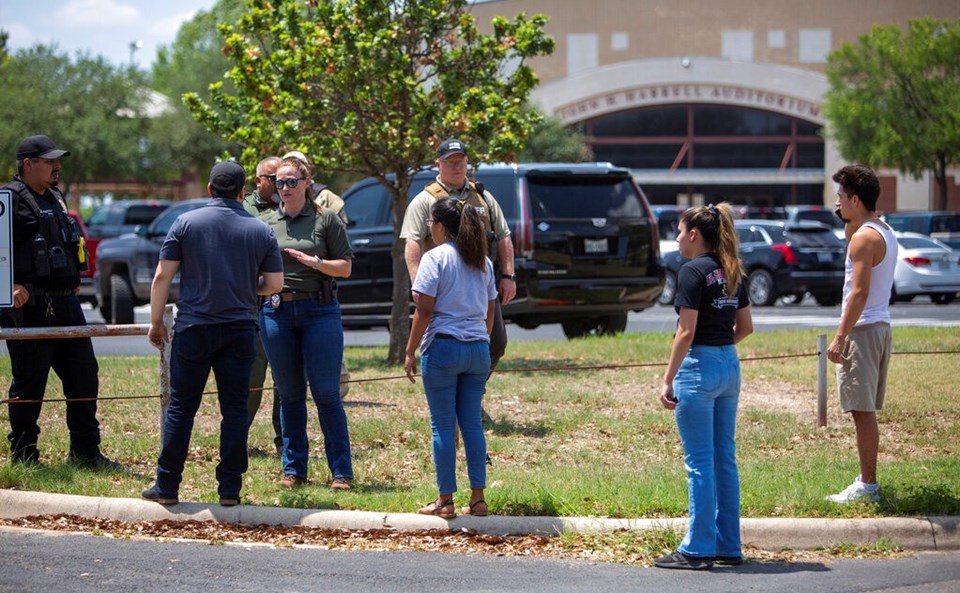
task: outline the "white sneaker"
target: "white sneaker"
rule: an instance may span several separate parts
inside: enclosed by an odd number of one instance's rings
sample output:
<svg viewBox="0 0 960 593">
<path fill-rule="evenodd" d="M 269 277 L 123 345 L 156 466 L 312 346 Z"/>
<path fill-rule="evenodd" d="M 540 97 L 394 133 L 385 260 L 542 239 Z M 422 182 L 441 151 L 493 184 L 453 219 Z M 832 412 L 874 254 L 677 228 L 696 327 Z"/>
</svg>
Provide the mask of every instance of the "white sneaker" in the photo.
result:
<svg viewBox="0 0 960 593">
<path fill-rule="evenodd" d="M 858 476 L 852 484 L 838 494 L 825 496 L 826 500 L 834 503 L 843 504 L 854 502 L 863 502 L 874 503 L 879 502 L 880 498 L 879 491 L 879 485 L 876 484 L 868 485 L 862 482 Z"/>
</svg>

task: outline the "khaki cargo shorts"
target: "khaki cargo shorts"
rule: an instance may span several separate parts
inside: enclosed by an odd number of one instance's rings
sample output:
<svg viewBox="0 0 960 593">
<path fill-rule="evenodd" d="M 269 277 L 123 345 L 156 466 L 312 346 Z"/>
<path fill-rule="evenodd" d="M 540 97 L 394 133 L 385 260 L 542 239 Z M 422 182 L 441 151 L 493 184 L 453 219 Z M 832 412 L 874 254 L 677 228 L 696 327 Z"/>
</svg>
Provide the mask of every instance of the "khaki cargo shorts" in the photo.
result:
<svg viewBox="0 0 960 593">
<path fill-rule="evenodd" d="M 836 367 L 836 376 L 841 408 L 843 412 L 861 411 L 872 412 L 882 409 L 886 386 L 886 382 L 890 356 L 892 348 L 892 333 L 890 325 L 886 323 L 873 323 L 854 328 L 848 337 L 843 352 L 843 362 Z"/>
</svg>

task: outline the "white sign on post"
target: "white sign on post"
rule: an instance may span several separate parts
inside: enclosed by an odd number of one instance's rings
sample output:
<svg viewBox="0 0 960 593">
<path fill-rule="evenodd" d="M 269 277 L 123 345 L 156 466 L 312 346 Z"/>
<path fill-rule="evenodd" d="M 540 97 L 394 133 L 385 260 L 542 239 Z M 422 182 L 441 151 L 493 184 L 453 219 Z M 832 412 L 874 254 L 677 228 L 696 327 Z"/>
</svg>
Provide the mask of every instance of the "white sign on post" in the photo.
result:
<svg viewBox="0 0 960 593">
<path fill-rule="evenodd" d="M 13 251 L 12 220 L 13 216 L 12 207 L 12 191 L 3 188 L 0 192 L 0 307 L 13 307 Z"/>
</svg>

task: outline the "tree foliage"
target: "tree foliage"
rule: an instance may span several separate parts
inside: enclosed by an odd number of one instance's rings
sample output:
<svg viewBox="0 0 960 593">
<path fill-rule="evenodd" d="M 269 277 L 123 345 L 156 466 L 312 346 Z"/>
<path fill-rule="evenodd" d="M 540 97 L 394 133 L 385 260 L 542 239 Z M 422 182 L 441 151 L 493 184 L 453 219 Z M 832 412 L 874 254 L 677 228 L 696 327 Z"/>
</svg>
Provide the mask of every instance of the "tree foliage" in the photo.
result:
<svg viewBox="0 0 960 593">
<path fill-rule="evenodd" d="M 947 197 L 946 168 L 960 163 L 960 21 L 942 21 L 930 18 L 909 20 L 905 34 L 895 26 L 875 26 L 855 44 L 847 43 L 830 55 L 826 72 L 830 86 L 825 105 L 831 136 L 835 139 L 844 158 L 879 167 L 894 167 L 918 177 L 931 169 L 939 185 L 939 209 L 945 209 Z"/>
<path fill-rule="evenodd" d="M 52 47 L 39 45 L 12 54 L 0 63 L 0 152 L 4 179 L 10 179 L 13 175 L 16 148 L 22 138 L 35 134 L 47 134 L 59 145 L 71 150 L 71 154 L 62 171 L 62 188 L 68 191 L 73 182 L 109 179 L 138 178 L 144 174 L 145 165 L 140 148 L 146 125 L 143 119 L 135 116 L 141 109 L 143 77 L 131 69 L 113 67 L 103 58 L 80 54 L 74 59 Z"/>
<path fill-rule="evenodd" d="M 536 114 L 539 123 L 534 125 L 523 148 L 516 155 L 518 162 L 581 162 L 593 160 L 593 153 L 585 143 L 583 133 L 578 130 L 573 130 L 566 128 L 558 117 Z"/>
<path fill-rule="evenodd" d="M 462 138 L 470 147 L 473 161 L 508 159 L 518 151 L 536 118 L 521 109 L 537 80 L 526 59 L 553 51 L 553 41 L 542 31 L 547 17 L 518 14 L 512 21 L 498 16 L 491 24 L 492 34 L 481 34 L 464 0 L 250 0 L 247 10 L 236 25 L 220 25 L 227 41 L 225 50 L 233 65 L 227 76 L 237 91 L 231 94 L 221 82 L 212 85 L 210 103 L 193 93 L 184 97 L 196 118 L 210 129 L 243 146 L 242 161 L 251 167 L 261 155 L 275 153 L 278 147 L 301 150 L 322 167 L 374 176 L 391 191 L 395 222 L 393 328 L 388 359 L 400 363 L 408 334 L 409 280 L 398 235 L 413 171 L 433 160 L 437 143 L 448 135 Z"/>
<path fill-rule="evenodd" d="M 208 11 L 198 11 L 191 20 L 182 24 L 171 46 L 161 46 L 151 71 L 151 87 L 172 99 L 172 110 L 151 121 L 150 142 L 147 148 L 157 175 L 163 177 L 174 177 L 189 169 L 204 173 L 216 157 L 225 153 L 238 152 L 240 147 L 211 132 L 195 120 L 181 99 L 185 93 L 195 93 L 205 99 L 209 99 L 209 87 L 213 82 L 222 81 L 231 64 L 223 52 L 224 40 L 218 28 L 221 22 L 235 22 L 243 12 L 246 4 L 246 0 L 220 0 Z M 227 80 L 227 89 L 232 88 Z"/>
</svg>

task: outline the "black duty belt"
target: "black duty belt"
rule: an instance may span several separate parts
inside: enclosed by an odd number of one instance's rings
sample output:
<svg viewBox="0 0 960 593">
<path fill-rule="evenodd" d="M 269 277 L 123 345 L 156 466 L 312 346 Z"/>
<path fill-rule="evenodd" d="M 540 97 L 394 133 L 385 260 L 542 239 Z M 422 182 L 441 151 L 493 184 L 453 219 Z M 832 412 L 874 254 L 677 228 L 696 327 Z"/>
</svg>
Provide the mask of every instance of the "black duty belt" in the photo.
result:
<svg viewBox="0 0 960 593">
<path fill-rule="evenodd" d="M 336 298 L 337 292 L 336 281 L 332 281 L 321 284 L 321 290 L 317 291 L 286 291 L 275 293 L 265 298 L 265 302 L 268 307 L 275 309 L 279 307 L 283 302 L 289 302 L 307 300 L 313 300 L 322 305 L 328 304 Z"/>
<path fill-rule="evenodd" d="M 283 292 L 279 293 L 280 301 L 285 302 L 296 301 L 309 299 L 318 300 L 320 299 L 320 292 L 316 291 L 312 292 Z"/>
<path fill-rule="evenodd" d="M 75 294 L 75 289 L 50 290 L 46 289 L 36 289 L 35 287 L 34 291 L 37 296 L 61 297 L 65 297 Z"/>
</svg>

